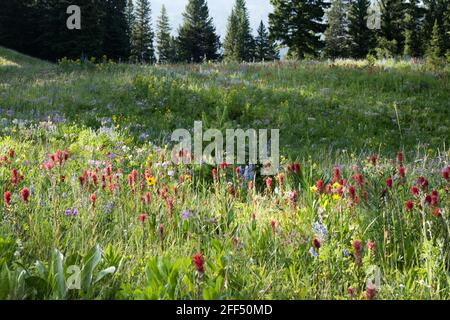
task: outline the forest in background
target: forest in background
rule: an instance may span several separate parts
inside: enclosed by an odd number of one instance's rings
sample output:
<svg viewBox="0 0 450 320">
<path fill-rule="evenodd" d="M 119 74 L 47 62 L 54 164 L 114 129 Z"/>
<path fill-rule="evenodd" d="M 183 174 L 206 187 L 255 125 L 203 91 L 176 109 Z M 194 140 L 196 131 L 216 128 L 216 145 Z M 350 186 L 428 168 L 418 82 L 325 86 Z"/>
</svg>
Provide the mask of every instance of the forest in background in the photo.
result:
<svg viewBox="0 0 450 320">
<path fill-rule="evenodd" d="M 3 3 L 0 15 L 0 45 L 37 57 L 53 61 L 65 57 L 73 59 L 88 57 L 106 57 L 118 61 L 157 63 L 194 62 L 223 60 L 240 62 L 267 61 L 279 59 L 279 47 L 289 47 L 288 57 L 296 59 L 313 58 L 364 58 L 371 53 L 379 58 L 400 57 L 429 57 L 433 59 L 445 58 L 450 53 L 450 0 L 380 0 L 377 4 L 381 20 L 379 27 L 370 29 L 367 22 L 371 5 L 370 0 L 270 0 L 274 10 L 269 16 L 269 26 L 265 26 L 262 21 L 255 34 L 251 29 L 245 0 L 235 0 L 235 5 L 228 19 L 227 31 L 222 44 L 216 32 L 213 20 L 210 16 L 206 0 L 189 0 L 183 14 L 184 20 L 177 30 L 171 30 L 169 19 L 164 5 L 157 21 L 151 21 L 151 0 L 81 0 L 76 3 L 82 11 L 82 30 L 70 30 L 66 27 L 67 7 L 73 4 L 70 0 L 10 0 Z"/>
</svg>

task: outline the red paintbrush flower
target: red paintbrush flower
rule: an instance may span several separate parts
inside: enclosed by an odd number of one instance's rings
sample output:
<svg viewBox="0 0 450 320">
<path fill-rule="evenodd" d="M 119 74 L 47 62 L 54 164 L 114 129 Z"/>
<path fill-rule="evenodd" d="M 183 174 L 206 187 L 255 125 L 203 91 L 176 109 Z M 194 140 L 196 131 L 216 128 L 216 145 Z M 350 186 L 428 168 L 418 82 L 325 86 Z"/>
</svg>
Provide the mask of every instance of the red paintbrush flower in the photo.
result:
<svg viewBox="0 0 450 320">
<path fill-rule="evenodd" d="M 271 226 L 273 234 L 274 236 L 275 234 L 276 226 L 276 222 L 275 220 L 271 220 Z"/>
<path fill-rule="evenodd" d="M 17 184 L 18 180 L 19 182 L 19 177 L 17 169 L 13 168 L 11 172 L 11 181 L 13 185 Z"/>
<path fill-rule="evenodd" d="M 5 203 L 5 205 L 10 206 L 11 198 L 11 193 L 9 191 L 5 191 L 7 192 L 4 192 L 3 198 Z"/>
<path fill-rule="evenodd" d="M 358 187 L 361 187 L 363 183 L 363 175 L 361 173 L 357 173 L 359 174 L 356 174 L 352 176 L 352 180 L 355 182 Z"/>
<path fill-rule="evenodd" d="M 205 262 L 204 258 L 200 252 L 197 252 L 192 258 L 193 263 L 196 270 L 198 272 L 202 274 L 206 271 L 205 270 L 204 266 Z"/>
<path fill-rule="evenodd" d="M 298 199 L 298 192 L 296 191 L 292 191 L 288 193 L 288 197 L 290 202 L 293 206 L 296 206 Z"/>
<path fill-rule="evenodd" d="M 95 203 L 97 198 L 95 194 L 91 194 L 90 199 L 90 201 L 93 207 L 95 206 Z"/>
<path fill-rule="evenodd" d="M 322 193 L 323 191 L 324 182 L 321 180 L 319 180 L 316 182 L 316 186 L 318 193 Z"/>
<path fill-rule="evenodd" d="M 426 178 L 422 177 L 418 177 L 417 179 L 417 183 L 423 190 L 427 190 L 428 186 L 428 180 Z"/>
<path fill-rule="evenodd" d="M 138 220 L 139 218 L 139 220 L 143 225 L 145 222 L 146 218 L 146 214 L 144 213 L 142 214 L 140 214 Z"/>
<path fill-rule="evenodd" d="M 14 159 L 15 153 L 14 149 L 10 148 L 8 154 L 9 152 L 9 156 L 12 160 L 13 157 Z"/>
<path fill-rule="evenodd" d="M 273 179 L 271 177 L 267 177 L 265 181 L 267 190 L 269 191 L 271 190 L 272 186 Z"/>
<path fill-rule="evenodd" d="M 164 235 L 164 226 L 165 225 L 161 224 L 159 226 L 159 232 L 161 240 L 163 239 Z"/>
<path fill-rule="evenodd" d="M 438 204 L 439 200 L 438 192 L 435 190 L 433 190 L 431 197 L 431 205 L 436 206 Z"/>
<path fill-rule="evenodd" d="M 351 198 L 354 199 L 356 194 L 356 192 L 353 186 L 349 186 L 348 191 L 350 195 Z"/>
<path fill-rule="evenodd" d="M 401 178 L 405 178 L 405 169 L 401 164 L 398 169 L 398 173 Z"/>
<path fill-rule="evenodd" d="M 295 163 L 294 166 L 294 170 L 296 174 L 299 174 L 300 172 L 301 166 L 300 168 L 300 163 Z"/>
<path fill-rule="evenodd" d="M 388 177 L 390 178 L 386 179 L 386 184 L 387 188 L 392 188 L 392 186 L 393 182 L 392 177 Z"/>
<path fill-rule="evenodd" d="M 407 200 L 405 203 L 405 207 L 406 211 L 411 211 L 413 209 L 414 205 L 412 201 L 411 200 Z"/>
<path fill-rule="evenodd" d="M 150 192 L 146 192 L 143 198 L 144 201 L 146 205 L 149 205 L 151 201 L 151 196 Z"/>
<path fill-rule="evenodd" d="M 361 262 L 361 242 L 358 240 L 354 240 L 352 243 L 352 248 L 353 246 L 355 260 L 357 265 L 359 265 Z"/>
<path fill-rule="evenodd" d="M 425 196 L 425 203 L 429 205 L 432 203 L 432 196 L 428 194 Z"/>
<path fill-rule="evenodd" d="M 443 169 L 442 174 L 443 179 L 447 180 L 448 182 L 450 173 L 450 167 L 447 167 Z"/>
<path fill-rule="evenodd" d="M 284 182 L 284 176 L 281 174 L 280 174 L 276 177 L 278 178 L 278 182 L 280 187 L 280 189 L 282 189 Z"/>
<path fill-rule="evenodd" d="M 320 249 L 321 245 L 320 241 L 316 238 L 312 241 L 312 243 L 313 247 L 318 250 Z"/>
<path fill-rule="evenodd" d="M 172 197 L 168 197 L 166 200 L 167 205 L 170 217 L 171 215 L 172 217 L 173 209 L 173 201 Z"/>
<path fill-rule="evenodd" d="M 350 287 L 347 289 L 347 292 L 350 299 L 353 299 L 354 295 L 354 289 Z"/>
<path fill-rule="evenodd" d="M 433 215 L 437 218 L 441 217 L 441 212 L 440 208 L 435 208 L 433 211 Z"/>
<path fill-rule="evenodd" d="M 338 182 L 340 179 L 340 168 L 336 166 L 333 169 L 333 183 L 336 182 Z"/>
<path fill-rule="evenodd" d="M 217 173 L 217 169 L 215 168 L 212 169 L 212 174 L 214 183 L 217 183 L 218 181 Z"/>
<path fill-rule="evenodd" d="M 417 196 L 419 194 L 419 190 L 416 186 L 412 186 L 411 189 L 411 193 L 415 196 Z"/>
<path fill-rule="evenodd" d="M 28 188 L 26 187 L 24 188 L 20 191 L 20 193 L 21 197 L 24 202 L 27 203 L 28 201 L 28 200 L 30 193 Z"/>
<path fill-rule="evenodd" d="M 374 154 L 370 157 L 371 162 L 373 166 L 376 166 L 377 162 L 377 156 L 378 155 Z"/>
<path fill-rule="evenodd" d="M 374 241 L 370 240 L 367 243 L 367 247 L 369 251 L 374 251 L 376 247 L 376 245 Z"/>
<path fill-rule="evenodd" d="M 374 285 L 372 284 L 370 284 L 367 286 L 366 295 L 367 300 L 374 300 L 376 295 L 376 289 Z"/>
</svg>

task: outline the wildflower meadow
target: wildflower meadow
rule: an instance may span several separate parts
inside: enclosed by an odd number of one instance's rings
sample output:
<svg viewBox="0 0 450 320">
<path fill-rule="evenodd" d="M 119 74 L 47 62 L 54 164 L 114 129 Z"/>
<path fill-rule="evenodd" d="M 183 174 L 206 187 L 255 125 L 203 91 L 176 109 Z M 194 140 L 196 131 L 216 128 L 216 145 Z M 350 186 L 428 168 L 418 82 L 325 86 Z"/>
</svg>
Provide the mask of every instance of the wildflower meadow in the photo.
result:
<svg viewBox="0 0 450 320">
<path fill-rule="evenodd" d="M 450 86 L 448 65 L 438 70 L 421 61 L 391 60 L 338 60 L 334 62 L 290 61 L 250 64 L 203 63 L 196 65 L 132 65 L 101 61 L 62 60 L 54 65 L 0 47 L 0 299 L 257 299 L 371 299 L 450 299 L 450 196 L 450 139 Z M 191 131 L 195 121 L 202 121 L 204 128 L 280 129 L 280 169 L 272 176 L 261 175 L 262 165 L 222 163 L 174 163 L 172 132 L 180 127 Z M 191 158 L 189 153 L 174 156 Z"/>
</svg>

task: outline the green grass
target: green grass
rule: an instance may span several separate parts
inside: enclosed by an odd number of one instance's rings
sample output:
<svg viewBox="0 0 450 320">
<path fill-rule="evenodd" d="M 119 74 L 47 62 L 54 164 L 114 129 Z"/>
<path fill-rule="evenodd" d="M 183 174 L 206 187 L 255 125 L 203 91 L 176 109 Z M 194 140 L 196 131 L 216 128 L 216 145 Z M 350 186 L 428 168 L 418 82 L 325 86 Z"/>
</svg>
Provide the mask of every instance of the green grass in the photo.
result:
<svg viewBox="0 0 450 320">
<path fill-rule="evenodd" d="M 59 65 L 49 64 L 0 47 L 0 157 L 0 180 L 3 192 L 11 192 L 11 204 L 0 202 L 0 299 L 81 299 L 86 298 L 121 299 L 366 299 L 368 282 L 374 282 L 378 299 L 450 299 L 448 183 L 441 171 L 449 165 L 450 111 L 449 68 L 434 72 L 426 65 L 397 61 L 380 61 L 372 67 L 366 61 L 308 62 L 233 65 L 217 64 L 162 66 L 125 65 L 102 61 L 98 64 L 64 61 Z M 175 128 L 192 128 L 196 120 L 203 120 L 203 128 L 280 128 L 283 184 L 276 175 L 269 190 L 262 176 L 256 176 L 253 190 L 248 188 L 248 181 L 232 167 L 218 170 L 218 180 L 214 182 L 211 165 L 174 165 L 168 162 L 171 144 L 170 135 Z M 42 167 L 57 150 L 67 150 L 70 158 L 48 170 Z M 73 264 L 81 269 L 81 289 L 69 290 Z M 430 185 L 415 196 L 410 191 L 420 175 L 427 178 Z M 206 263 L 204 273 L 196 272 L 191 257 L 201 251 Z M 319 179 L 332 186 L 331 192 L 318 193 L 313 188 Z M 405 178 L 399 176 L 399 161 L 394 159 L 400 149 L 404 155 Z M 342 180 L 337 186 L 332 180 L 334 166 L 339 166 Z M 301 168 L 299 173 L 289 171 L 289 164 L 299 161 Z M 130 186 L 127 179 L 134 169 L 137 173 L 136 184 Z M 432 205 L 425 202 L 433 190 L 439 195 Z M 27 203 L 20 198 L 24 187 L 31 192 Z M 156 177 L 155 185 L 148 185 L 145 175 Z M 394 177 L 393 188 L 386 188 L 386 178 Z M 410 212 L 404 207 L 407 200 L 413 201 L 414 207 Z M 354 243 L 361 240 L 361 262 Z M 18 182 L 12 180 L 12 169 L 18 169 Z M 359 186 L 355 180 L 359 172 L 365 181 Z M 77 216 L 66 216 L 68 209 L 77 209 Z M 378 154 L 377 165 L 370 161 L 371 154 Z M 312 248 L 314 238 L 321 242 L 320 248 Z M 377 245 L 373 251 L 366 246 L 370 240 Z M 357 199 L 351 195 L 350 184 L 355 188 Z M 183 211 L 189 211 L 189 218 L 183 219 Z M 148 192 L 150 203 L 143 201 Z M 145 213 L 144 223 L 138 220 Z"/>
</svg>

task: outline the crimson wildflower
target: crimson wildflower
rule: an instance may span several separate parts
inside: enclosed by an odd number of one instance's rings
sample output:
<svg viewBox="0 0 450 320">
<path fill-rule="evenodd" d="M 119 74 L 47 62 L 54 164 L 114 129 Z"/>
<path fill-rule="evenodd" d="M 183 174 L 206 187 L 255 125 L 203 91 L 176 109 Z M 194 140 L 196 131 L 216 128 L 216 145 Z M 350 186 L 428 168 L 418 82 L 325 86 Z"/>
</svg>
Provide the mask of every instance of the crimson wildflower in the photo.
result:
<svg viewBox="0 0 450 320">
<path fill-rule="evenodd" d="M 351 300 L 354 296 L 354 289 L 351 287 L 350 286 L 347 290 L 348 295 Z"/>
<path fill-rule="evenodd" d="M 431 196 L 431 205 L 436 206 L 438 204 L 439 200 L 438 194 L 437 191 L 433 191 L 432 195 Z"/>
<path fill-rule="evenodd" d="M 276 226 L 276 222 L 275 220 L 271 220 L 271 226 L 273 234 L 274 236 L 275 234 Z"/>
<path fill-rule="evenodd" d="M 419 188 L 416 186 L 412 186 L 411 189 L 411 193 L 415 196 L 417 196 L 419 193 Z"/>
<path fill-rule="evenodd" d="M 289 195 L 289 200 L 293 206 L 296 206 L 298 199 L 298 192 L 296 191 L 291 191 L 293 192 L 289 192 L 288 197 Z"/>
<path fill-rule="evenodd" d="M 427 190 L 428 186 L 428 180 L 425 178 L 421 176 L 417 178 L 417 183 L 423 190 Z"/>
<path fill-rule="evenodd" d="M 355 260 L 358 265 L 361 263 L 361 242 L 358 240 L 354 240 L 352 243 L 352 248 L 353 246 Z"/>
<path fill-rule="evenodd" d="M 24 188 L 20 191 L 20 193 L 21 197 L 24 202 L 27 203 L 28 201 L 28 200 L 30 193 L 28 188 L 26 187 Z"/>
<path fill-rule="evenodd" d="M 374 154 L 370 157 L 371 162 L 373 166 L 376 166 L 377 162 L 377 156 L 378 155 Z"/>
<path fill-rule="evenodd" d="M 13 185 L 17 184 L 18 180 L 19 182 L 19 177 L 17 169 L 13 168 L 11 172 L 11 181 Z"/>
<path fill-rule="evenodd" d="M 266 187 L 268 191 L 270 191 L 272 187 L 273 179 L 271 177 L 267 177 L 265 183 L 266 183 Z"/>
<path fill-rule="evenodd" d="M 212 174 L 214 183 L 217 183 L 218 180 L 217 175 L 217 169 L 215 168 L 212 169 Z"/>
<path fill-rule="evenodd" d="M 401 178 L 405 178 L 405 169 L 401 164 L 398 169 L 398 173 Z"/>
<path fill-rule="evenodd" d="M 205 262 L 204 258 L 200 252 L 197 252 L 192 258 L 193 263 L 196 270 L 198 272 L 202 274 L 205 272 L 204 266 Z"/>
<path fill-rule="evenodd" d="M 425 197 L 425 203 L 429 205 L 432 203 L 432 199 L 431 195 L 427 194 Z"/>
<path fill-rule="evenodd" d="M 164 235 L 164 226 L 165 225 L 161 224 L 159 226 L 159 232 L 161 240 L 163 239 Z"/>
<path fill-rule="evenodd" d="M 372 284 L 370 284 L 367 286 L 366 295 L 367 300 L 374 300 L 376 295 L 376 289 L 374 285 Z"/>
<path fill-rule="evenodd" d="M 433 211 L 433 215 L 437 218 L 441 217 L 441 212 L 440 208 L 435 208 Z"/>
<path fill-rule="evenodd" d="M 138 220 L 139 218 L 139 220 L 143 225 L 145 222 L 146 218 L 146 214 L 144 213 L 142 214 L 140 214 Z"/>
<path fill-rule="evenodd" d="M 443 179 L 447 180 L 448 182 L 450 173 L 450 167 L 447 167 L 443 169 L 442 174 Z"/>
<path fill-rule="evenodd" d="M 353 186 L 349 186 L 348 191 L 352 199 L 355 199 L 356 192 Z"/>
<path fill-rule="evenodd" d="M 374 241 L 370 240 L 367 243 L 367 247 L 369 251 L 374 251 L 376 247 L 376 245 Z"/>
<path fill-rule="evenodd" d="M 322 180 L 318 180 L 316 183 L 316 185 L 318 193 L 322 193 L 323 192 L 324 182 Z"/>
<path fill-rule="evenodd" d="M 97 198 L 95 194 L 91 194 L 90 199 L 90 201 L 93 207 L 95 206 L 95 203 Z"/>
<path fill-rule="evenodd" d="M 312 243 L 313 247 L 318 250 L 319 248 L 320 250 L 321 245 L 320 241 L 316 238 L 312 241 Z"/>
<path fill-rule="evenodd" d="M 3 196 L 5 204 L 8 206 L 10 206 L 11 198 L 11 193 L 9 191 L 5 191 Z"/>
<path fill-rule="evenodd" d="M 333 169 L 333 183 L 336 182 L 338 182 L 340 179 L 340 168 L 336 166 Z"/>
<path fill-rule="evenodd" d="M 9 156 L 12 160 L 13 157 L 14 159 L 15 153 L 14 149 L 10 148 L 12 149 L 9 149 Z"/>
<path fill-rule="evenodd" d="M 296 174 L 299 174 L 300 172 L 300 168 L 301 170 L 300 165 L 300 163 L 295 163 L 294 166 L 294 170 Z"/>
<path fill-rule="evenodd" d="M 388 177 L 390 178 L 386 179 L 386 184 L 387 188 L 392 188 L 393 181 L 392 177 Z"/>
<path fill-rule="evenodd" d="M 413 209 L 414 205 L 412 201 L 411 200 L 407 200 L 405 203 L 406 212 L 407 211 L 411 211 Z"/>
</svg>

